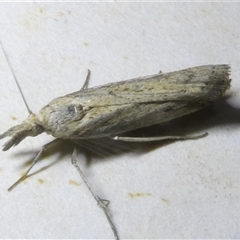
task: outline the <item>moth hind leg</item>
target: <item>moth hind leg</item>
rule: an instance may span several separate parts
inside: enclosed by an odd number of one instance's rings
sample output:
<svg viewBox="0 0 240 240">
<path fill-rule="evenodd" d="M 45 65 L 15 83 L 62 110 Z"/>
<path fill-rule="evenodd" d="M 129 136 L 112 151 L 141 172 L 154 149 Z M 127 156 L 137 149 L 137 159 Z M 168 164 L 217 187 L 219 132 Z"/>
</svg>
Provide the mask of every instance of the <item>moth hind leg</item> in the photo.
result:
<svg viewBox="0 0 240 240">
<path fill-rule="evenodd" d="M 208 133 L 204 133 L 204 134 L 195 135 L 185 136 L 170 136 L 152 137 L 128 137 L 122 136 L 124 137 L 118 136 L 110 137 L 111 139 L 119 141 L 132 142 L 151 142 L 155 141 L 170 140 L 183 140 L 198 139 L 204 137 L 208 135 Z"/>
<path fill-rule="evenodd" d="M 109 200 L 103 199 L 96 195 L 92 189 L 85 176 L 81 169 L 77 163 L 77 150 L 75 147 L 72 154 L 71 162 L 76 169 L 80 176 L 84 182 L 86 186 L 96 201 L 98 205 L 103 211 L 106 217 L 112 231 L 115 239 L 118 240 L 119 240 L 118 234 L 114 224 L 108 212 L 107 208 L 110 202 Z M 75 142 L 74 140 L 73 142 Z"/>
</svg>

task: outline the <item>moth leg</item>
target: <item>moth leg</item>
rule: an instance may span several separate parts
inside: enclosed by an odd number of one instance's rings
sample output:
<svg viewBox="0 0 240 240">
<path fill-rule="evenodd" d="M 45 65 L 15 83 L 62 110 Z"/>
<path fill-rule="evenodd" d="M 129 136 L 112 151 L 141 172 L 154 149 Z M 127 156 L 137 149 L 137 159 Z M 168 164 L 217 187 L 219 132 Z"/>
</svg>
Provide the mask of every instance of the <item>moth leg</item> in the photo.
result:
<svg viewBox="0 0 240 240">
<path fill-rule="evenodd" d="M 150 142 L 154 141 L 171 140 L 181 140 L 198 139 L 204 137 L 208 135 L 208 133 L 204 133 L 204 134 L 185 136 L 171 136 L 153 137 L 124 137 L 118 136 L 110 137 L 111 139 L 120 141 L 133 142 Z"/>
<path fill-rule="evenodd" d="M 90 73 L 91 73 L 89 69 L 88 70 L 87 75 L 84 83 L 80 90 L 81 91 L 88 88 L 89 81 L 90 77 Z"/>
<path fill-rule="evenodd" d="M 22 177 L 17 180 L 13 185 L 8 188 L 8 191 L 10 191 L 15 187 L 21 182 L 25 180 L 28 176 L 28 174 L 33 167 L 38 161 L 43 152 L 50 146 L 56 143 L 57 142 L 61 141 L 61 139 L 56 139 L 52 141 L 44 145 L 43 145 L 41 149 L 33 160 L 31 165 Z"/>
<path fill-rule="evenodd" d="M 72 156 L 71 161 L 73 165 L 76 169 L 84 182 L 86 185 L 88 189 L 96 201 L 98 205 L 103 211 L 107 219 L 113 233 L 116 240 L 118 240 L 119 239 L 116 228 L 115 227 L 107 210 L 107 206 L 109 205 L 110 201 L 108 200 L 102 199 L 94 193 L 91 187 L 79 166 L 78 167 L 77 160 L 77 150 L 78 149 L 74 148 Z"/>
</svg>

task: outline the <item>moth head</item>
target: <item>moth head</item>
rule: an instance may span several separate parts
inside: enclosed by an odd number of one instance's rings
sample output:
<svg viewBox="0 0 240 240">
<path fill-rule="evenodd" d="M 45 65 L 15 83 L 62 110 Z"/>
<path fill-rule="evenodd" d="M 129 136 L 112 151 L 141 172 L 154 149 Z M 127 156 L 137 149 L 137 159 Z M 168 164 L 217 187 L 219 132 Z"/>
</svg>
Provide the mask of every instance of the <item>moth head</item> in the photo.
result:
<svg viewBox="0 0 240 240">
<path fill-rule="evenodd" d="M 82 118 L 84 117 L 85 111 L 80 103 L 73 103 L 72 100 L 67 97 L 62 97 L 64 98 L 59 98 L 55 99 L 49 104 L 41 109 L 38 115 L 38 120 L 40 125 L 44 126 L 44 131 L 49 134 L 57 138 L 71 138 L 71 131 L 75 129 L 80 123 Z"/>
<path fill-rule="evenodd" d="M 30 114 L 28 118 L 19 125 L 12 127 L 2 134 L 0 134 L 0 139 L 2 139 L 6 137 L 11 137 L 9 141 L 6 142 L 3 146 L 3 151 L 5 151 L 9 149 L 13 146 L 17 145 L 24 139 L 29 136 L 36 136 L 40 134 L 44 131 L 44 128 L 41 126 L 37 124 L 36 118 L 35 114 Z"/>
</svg>

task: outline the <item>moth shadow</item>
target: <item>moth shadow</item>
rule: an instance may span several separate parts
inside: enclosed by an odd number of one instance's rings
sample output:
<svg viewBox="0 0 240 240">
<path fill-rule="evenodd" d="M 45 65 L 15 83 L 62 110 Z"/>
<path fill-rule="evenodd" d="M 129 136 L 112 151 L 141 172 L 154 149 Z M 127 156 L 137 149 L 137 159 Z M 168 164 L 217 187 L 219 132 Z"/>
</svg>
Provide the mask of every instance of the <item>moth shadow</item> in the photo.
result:
<svg viewBox="0 0 240 240">
<path fill-rule="evenodd" d="M 226 128 L 231 125 L 240 125 L 240 110 L 229 105 L 224 99 L 217 102 L 211 106 L 205 109 L 171 121 L 140 129 L 122 134 L 120 136 L 137 137 L 142 137 L 179 136 L 201 135 L 207 132 L 211 135 L 211 129 L 223 127 Z M 196 141 L 198 140 L 167 140 L 148 142 L 126 142 L 113 140 L 108 138 L 102 139 L 82 140 L 77 143 L 82 151 L 84 149 L 86 156 L 92 157 L 102 160 L 106 160 L 114 155 L 119 155 L 126 154 L 130 152 L 136 154 L 136 155 L 145 153 L 178 141 Z"/>
<path fill-rule="evenodd" d="M 240 124 L 240 110 L 231 106 L 224 100 L 220 100 L 210 107 L 207 108 L 200 111 L 171 121 L 121 134 L 121 136 L 136 137 L 177 136 L 189 136 L 198 134 L 202 134 L 209 131 L 212 128 L 224 126 L 224 128 L 231 124 L 236 125 Z M 62 140 L 47 149 L 41 157 L 40 161 L 56 154 L 58 154 L 57 159 L 33 173 L 29 174 L 29 176 L 34 175 L 56 164 L 67 156 L 71 159 L 71 153 L 76 146 L 79 152 L 82 152 L 85 156 L 86 164 L 89 165 L 93 162 L 106 161 L 111 160 L 113 156 L 117 156 L 127 154 L 129 153 L 137 155 L 143 154 L 180 140 L 168 140 L 149 142 L 130 142 L 118 141 L 107 138 L 100 138 L 102 139 L 78 140 L 76 143 L 68 140 Z M 31 165 L 33 158 L 24 163 L 25 167 Z M 19 155 L 24 155 L 27 153 L 22 151 Z M 190 140 L 194 142 L 198 140 Z"/>
</svg>

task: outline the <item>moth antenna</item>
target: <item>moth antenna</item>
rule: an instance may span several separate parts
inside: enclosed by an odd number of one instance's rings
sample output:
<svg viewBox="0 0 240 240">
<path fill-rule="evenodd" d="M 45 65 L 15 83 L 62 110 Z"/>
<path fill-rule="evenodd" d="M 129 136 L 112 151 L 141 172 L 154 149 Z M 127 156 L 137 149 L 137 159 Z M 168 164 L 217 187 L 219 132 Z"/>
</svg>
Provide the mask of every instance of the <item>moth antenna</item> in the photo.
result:
<svg viewBox="0 0 240 240">
<path fill-rule="evenodd" d="M 4 48 L 1 41 L 0 40 L 0 44 L 6 60 L 8 64 L 12 74 L 14 78 L 16 84 L 19 90 L 25 105 L 28 111 L 29 115 L 33 114 L 32 113 L 32 111 L 30 109 L 24 96 L 19 83 L 16 77 L 16 75 L 15 75 L 12 67 L 6 53 L 5 52 Z"/>
</svg>

